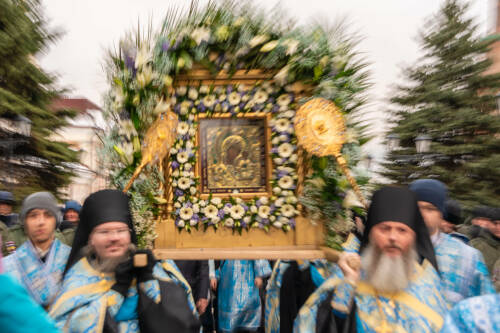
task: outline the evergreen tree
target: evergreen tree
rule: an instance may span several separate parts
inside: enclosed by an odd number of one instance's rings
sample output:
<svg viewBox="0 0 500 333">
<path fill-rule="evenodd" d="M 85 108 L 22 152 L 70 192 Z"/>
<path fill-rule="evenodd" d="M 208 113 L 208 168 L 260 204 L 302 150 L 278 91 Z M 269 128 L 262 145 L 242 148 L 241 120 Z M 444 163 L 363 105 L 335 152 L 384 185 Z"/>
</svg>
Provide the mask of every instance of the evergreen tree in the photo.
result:
<svg viewBox="0 0 500 333">
<path fill-rule="evenodd" d="M 29 118 L 32 122 L 31 136 L 23 138 L 4 129 L 0 131 L 1 152 L 0 169 L 1 189 L 12 190 L 18 200 L 33 191 L 46 190 L 58 194 L 58 189 L 68 184 L 72 173 L 65 163 L 78 161 L 76 152 L 70 150 L 67 144 L 52 141 L 48 138 L 55 131 L 66 124 L 65 117 L 75 115 L 71 110 L 53 111 L 49 109 L 50 102 L 60 93 L 53 86 L 54 78 L 39 67 L 34 57 L 43 52 L 55 39 L 58 35 L 48 31 L 46 22 L 43 17 L 40 2 L 36 0 L 0 0 L 0 117 L 4 119 L 13 118 L 19 115 Z M 24 139 L 26 142 L 15 145 L 11 155 L 7 140 Z"/>
<path fill-rule="evenodd" d="M 471 19 L 465 18 L 468 5 L 455 0 L 447 0 L 439 13 L 428 22 L 427 27 L 421 34 L 421 38 L 424 54 L 415 66 L 405 69 L 406 84 L 398 86 L 397 92 L 391 101 L 395 107 L 391 110 L 393 126 L 390 132 L 400 136 L 400 149 L 389 154 L 384 175 L 397 183 L 406 184 L 418 178 L 432 178 L 439 179 L 447 185 L 451 196 L 458 199 L 467 206 L 479 204 L 497 205 L 500 201 L 500 118 L 497 111 L 496 95 L 500 89 L 500 73 L 486 73 L 492 63 L 487 56 L 490 46 L 498 39 L 478 37 L 477 27 Z M 431 152 L 427 154 L 416 154 L 415 139 L 420 133 L 432 136 Z"/>
</svg>

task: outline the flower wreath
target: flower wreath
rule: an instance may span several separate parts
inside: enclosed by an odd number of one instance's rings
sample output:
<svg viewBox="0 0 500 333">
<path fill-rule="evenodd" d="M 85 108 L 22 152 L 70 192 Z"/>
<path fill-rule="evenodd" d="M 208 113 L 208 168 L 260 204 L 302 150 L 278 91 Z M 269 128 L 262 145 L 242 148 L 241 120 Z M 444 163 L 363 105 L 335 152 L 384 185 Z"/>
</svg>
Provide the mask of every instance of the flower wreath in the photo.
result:
<svg viewBox="0 0 500 333">
<path fill-rule="evenodd" d="M 294 227 L 297 213 L 297 198 L 295 194 L 297 175 L 296 171 L 297 155 L 296 139 L 294 133 L 293 122 L 295 103 L 293 94 L 269 82 L 251 87 L 240 85 L 211 88 L 205 85 L 194 87 L 181 86 L 177 88 L 171 102 L 179 118 L 176 142 L 170 152 L 172 173 L 171 178 L 174 195 L 174 210 L 172 214 L 177 227 L 189 230 L 200 226 L 217 228 L 223 226 L 239 230 L 255 227 L 267 230 L 272 226 L 287 231 Z M 197 129 L 196 115 L 202 113 L 209 115 L 220 113 L 230 113 L 232 117 L 241 114 L 250 114 L 254 112 L 271 113 L 271 150 L 272 162 L 276 167 L 272 169 L 272 197 L 262 196 L 247 200 L 232 196 L 228 198 L 210 197 L 205 200 L 198 197 L 199 179 L 195 177 L 196 150 L 195 137 Z"/>
</svg>

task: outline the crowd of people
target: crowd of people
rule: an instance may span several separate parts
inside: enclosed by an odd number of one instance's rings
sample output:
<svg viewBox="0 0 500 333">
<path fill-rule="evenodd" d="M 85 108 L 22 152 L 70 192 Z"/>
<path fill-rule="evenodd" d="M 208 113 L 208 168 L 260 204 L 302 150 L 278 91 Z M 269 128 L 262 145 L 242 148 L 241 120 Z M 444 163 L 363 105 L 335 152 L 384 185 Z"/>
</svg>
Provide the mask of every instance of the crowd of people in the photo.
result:
<svg viewBox="0 0 500 333">
<path fill-rule="evenodd" d="M 466 218 L 458 202 L 450 200 L 445 185 L 437 180 L 422 179 L 414 181 L 409 187 L 386 186 L 374 193 L 366 217 L 347 238 L 337 264 L 323 260 L 158 260 L 150 250 L 139 249 L 127 195 L 117 190 L 103 190 L 91 194 L 82 205 L 75 201 L 68 201 L 60 208 L 54 196 L 47 192 L 34 193 L 24 198 L 18 214 L 13 213 L 15 202 L 12 193 L 0 191 L 0 229 L 3 259 L 0 258 L 0 325 L 2 332 L 207 332 L 329 333 L 340 332 L 500 332 L 500 208 L 479 206 Z M 138 255 L 146 259 L 139 264 Z"/>
</svg>

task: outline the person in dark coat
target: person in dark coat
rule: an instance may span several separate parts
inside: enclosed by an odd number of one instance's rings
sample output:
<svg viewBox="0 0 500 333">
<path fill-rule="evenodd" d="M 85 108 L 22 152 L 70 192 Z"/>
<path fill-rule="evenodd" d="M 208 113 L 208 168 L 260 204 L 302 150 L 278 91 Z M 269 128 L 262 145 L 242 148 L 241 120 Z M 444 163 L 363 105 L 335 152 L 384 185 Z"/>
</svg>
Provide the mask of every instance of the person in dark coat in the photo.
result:
<svg viewBox="0 0 500 333">
<path fill-rule="evenodd" d="M 196 308 L 200 316 L 206 311 L 208 304 L 209 276 L 209 271 L 208 260 L 174 260 L 177 266 L 191 287 L 193 296 L 196 306 Z"/>
</svg>

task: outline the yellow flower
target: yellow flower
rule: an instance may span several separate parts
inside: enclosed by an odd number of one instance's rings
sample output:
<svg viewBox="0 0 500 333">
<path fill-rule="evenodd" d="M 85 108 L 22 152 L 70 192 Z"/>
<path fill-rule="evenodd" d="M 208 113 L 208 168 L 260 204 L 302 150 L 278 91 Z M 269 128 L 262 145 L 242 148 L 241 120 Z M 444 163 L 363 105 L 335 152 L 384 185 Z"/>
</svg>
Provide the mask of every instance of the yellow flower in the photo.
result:
<svg viewBox="0 0 500 333">
<path fill-rule="evenodd" d="M 278 44 L 278 42 L 276 39 L 275 41 L 271 41 L 267 43 L 261 47 L 260 52 L 269 52 L 273 50 Z"/>
<path fill-rule="evenodd" d="M 137 74 L 137 82 L 139 87 L 142 88 L 146 87 L 155 77 L 155 75 L 152 70 L 153 69 L 149 66 L 145 66 L 142 71 Z"/>
<path fill-rule="evenodd" d="M 230 32 L 228 27 L 224 25 L 218 28 L 215 34 L 217 39 L 221 41 L 225 41 L 229 36 Z"/>
<path fill-rule="evenodd" d="M 261 44 L 265 42 L 269 39 L 269 36 L 265 35 L 259 35 L 252 38 L 249 43 L 249 46 L 252 48 Z"/>
</svg>

